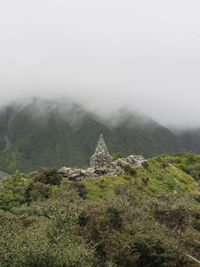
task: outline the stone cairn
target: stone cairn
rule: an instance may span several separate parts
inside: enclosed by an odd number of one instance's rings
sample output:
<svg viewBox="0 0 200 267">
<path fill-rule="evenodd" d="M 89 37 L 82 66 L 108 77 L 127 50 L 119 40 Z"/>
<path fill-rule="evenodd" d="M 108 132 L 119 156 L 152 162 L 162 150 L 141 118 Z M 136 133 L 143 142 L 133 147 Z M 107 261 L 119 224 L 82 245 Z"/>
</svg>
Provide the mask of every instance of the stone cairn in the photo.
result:
<svg viewBox="0 0 200 267">
<path fill-rule="evenodd" d="M 90 161 L 90 168 L 86 169 L 68 168 L 64 167 L 58 170 L 58 171 L 62 176 L 64 178 L 75 181 L 81 181 L 83 177 L 84 178 L 89 177 L 106 176 L 110 175 L 115 176 L 124 173 L 124 168 L 127 166 L 133 167 L 137 166 L 141 166 L 141 165 L 144 160 L 143 156 L 131 155 L 125 158 L 120 158 L 114 161 L 113 161 L 112 157 L 109 152 L 103 137 L 101 133 L 94 155 L 91 156 Z"/>
<path fill-rule="evenodd" d="M 112 159 L 111 155 L 110 155 L 107 147 L 102 134 L 101 135 L 98 142 L 94 155 L 91 156 L 90 161 L 90 166 L 96 170 L 108 170 L 112 165 Z"/>
</svg>

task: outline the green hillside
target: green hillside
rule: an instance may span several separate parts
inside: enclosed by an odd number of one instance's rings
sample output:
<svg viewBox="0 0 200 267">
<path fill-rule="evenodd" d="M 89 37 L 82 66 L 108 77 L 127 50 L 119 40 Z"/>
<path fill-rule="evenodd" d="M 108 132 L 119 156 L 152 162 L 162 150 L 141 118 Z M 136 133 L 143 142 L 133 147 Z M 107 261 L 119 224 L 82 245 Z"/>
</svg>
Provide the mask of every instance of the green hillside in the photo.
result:
<svg viewBox="0 0 200 267">
<path fill-rule="evenodd" d="M 141 167 L 135 167 L 131 169 L 126 169 L 126 173 L 120 176 L 86 178 L 81 182 L 73 182 L 61 179 L 55 169 L 43 169 L 33 173 L 25 174 L 17 172 L 12 176 L 3 180 L 0 186 L 0 266 L 13 267 L 29 267 L 33 266 L 44 267 L 70 266 L 91 267 L 102 266 L 111 267 L 146 267 L 197 266 L 189 255 L 200 260 L 200 249 L 199 245 L 200 235 L 199 178 L 200 156 L 189 153 L 180 153 L 172 156 L 164 155 L 148 159 Z"/>
<path fill-rule="evenodd" d="M 175 195 L 181 193 L 188 193 L 197 197 L 198 195 L 199 184 L 198 181 L 200 178 L 200 156 L 189 153 L 181 153 L 171 156 L 164 155 L 154 158 L 148 160 L 144 167 L 135 167 L 132 177 L 128 172 L 127 175 L 111 177 L 93 178 L 94 179 L 87 178 L 83 180 L 83 182 L 87 189 L 88 193 L 88 198 L 91 200 L 98 200 L 103 198 L 114 194 L 116 189 L 116 185 L 123 185 L 125 189 L 128 184 L 136 190 L 135 198 L 136 196 L 140 199 L 146 196 L 153 196 L 162 193 L 170 193 Z M 199 195 L 200 198 L 200 192 Z"/>
<path fill-rule="evenodd" d="M 100 133 L 103 133 L 111 153 L 121 151 L 127 155 L 132 154 L 141 154 L 146 157 L 150 157 L 164 153 L 170 154 L 179 151 L 180 149 L 175 136 L 167 129 L 150 119 L 124 111 L 114 119 L 106 120 L 101 118 L 78 105 L 66 103 L 42 101 L 34 101 L 29 104 L 21 106 L 13 105 L 3 109 L 0 113 L 0 169 L 12 173 L 17 169 L 21 171 L 28 172 L 43 167 L 79 166 L 82 167 L 88 166 L 89 158 L 93 153 Z"/>
</svg>

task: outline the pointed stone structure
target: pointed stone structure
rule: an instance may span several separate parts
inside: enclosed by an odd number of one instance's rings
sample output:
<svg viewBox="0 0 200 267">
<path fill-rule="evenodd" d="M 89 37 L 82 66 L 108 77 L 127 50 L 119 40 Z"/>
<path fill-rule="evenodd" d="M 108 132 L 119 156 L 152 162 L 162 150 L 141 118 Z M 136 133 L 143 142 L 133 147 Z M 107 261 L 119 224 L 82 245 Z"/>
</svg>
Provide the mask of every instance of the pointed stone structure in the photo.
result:
<svg viewBox="0 0 200 267">
<path fill-rule="evenodd" d="M 102 170 L 106 170 L 110 168 L 112 163 L 112 159 L 111 155 L 110 155 L 107 147 L 102 134 L 101 135 L 98 142 L 95 152 L 90 159 L 90 166 L 96 170 L 98 169 Z"/>
</svg>

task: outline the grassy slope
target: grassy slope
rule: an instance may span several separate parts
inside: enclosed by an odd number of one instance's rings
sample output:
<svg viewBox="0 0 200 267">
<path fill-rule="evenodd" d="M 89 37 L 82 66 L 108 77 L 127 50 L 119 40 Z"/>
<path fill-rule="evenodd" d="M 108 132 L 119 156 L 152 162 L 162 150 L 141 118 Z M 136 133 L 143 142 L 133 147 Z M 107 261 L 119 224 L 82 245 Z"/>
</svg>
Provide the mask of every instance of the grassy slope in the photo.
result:
<svg viewBox="0 0 200 267">
<path fill-rule="evenodd" d="M 199 187 L 198 181 L 190 175 L 181 169 L 182 168 L 187 165 L 192 167 L 200 166 L 200 156 L 187 153 L 183 153 L 176 156 L 162 156 L 148 159 L 148 168 L 139 167 L 135 167 L 136 173 L 133 177 L 127 174 L 120 176 L 112 176 L 92 178 L 88 178 L 83 180 L 84 185 L 85 185 L 88 192 L 88 199 L 93 200 L 99 200 L 104 198 L 109 197 L 113 194 L 116 189 L 116 185 L 122 185 L 131 184 L 135 189 L 135 193 L 139 199 L 146 195 L 153 195 L 162 193 L 166 192 L 175 194 L 180 193 L 188 193 L 193 195 L 197 194 L 197 190 Z M 188 158 L 193 157 L 192 161 L 188 159 Z"/>
</svg>

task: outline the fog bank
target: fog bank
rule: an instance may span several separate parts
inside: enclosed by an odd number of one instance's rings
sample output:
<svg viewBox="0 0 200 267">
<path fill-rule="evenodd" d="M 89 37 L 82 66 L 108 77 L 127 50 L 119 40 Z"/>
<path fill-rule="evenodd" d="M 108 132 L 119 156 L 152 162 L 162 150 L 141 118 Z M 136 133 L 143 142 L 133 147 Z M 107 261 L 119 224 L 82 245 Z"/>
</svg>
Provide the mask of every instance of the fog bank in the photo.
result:
<svg viewBox="0 0 200 267">
<path fill-rule="evenodd" d="M 112 0 L 97 2 L 89 0 L 84 1 L 44 0 L 29 1 L 21 0 L 17 1 L 9 0 L 1 3 L 0 16 L 0 71 L 1 75 L 0 82 L 0 105 L 16 100 L 38 97 L 54 99 L 68 97 L 92 110 L 96 110 L 104 116 L 124 107 L 131 110 L 138 110 L 149 115 L 164 125 L 172 125 L 176 127 L 195 127 L 200 126 L 198 115 L 200 111 L 199 99 L 200 95 L 200 78 L 199 74 L 200 64 L 200 2 L 195 0 L 188 1 L 184 0 L 164 1 L 153 0 L 129 1 L 116 1 Z"/>
</svg>

